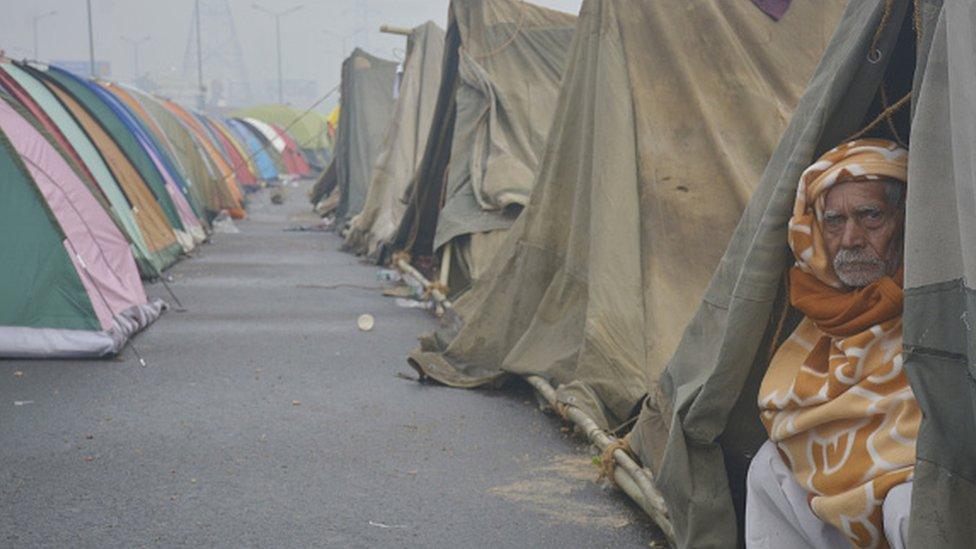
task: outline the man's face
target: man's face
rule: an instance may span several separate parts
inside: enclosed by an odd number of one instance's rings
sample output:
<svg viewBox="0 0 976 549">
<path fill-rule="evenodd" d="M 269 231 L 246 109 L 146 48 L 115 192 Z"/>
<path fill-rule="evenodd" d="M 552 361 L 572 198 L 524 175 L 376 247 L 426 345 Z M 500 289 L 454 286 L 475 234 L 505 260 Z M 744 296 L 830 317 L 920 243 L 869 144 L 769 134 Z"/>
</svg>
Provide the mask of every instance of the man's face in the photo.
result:
<svg viewBox="0 0 976 549">
<path fill-rule="evenodd" d="M 825 198 L 823 225 L 823 232 L 827 251 L 837 277 L 849 288 L 860 288 L 868 285 L 887 275 L 893 275 L 901 265 L 902 257 L 904 216 L 898 205 L 887 203 L 884 183 L 879 181 L 841 183 L 829 190 Z"/>
</svg>

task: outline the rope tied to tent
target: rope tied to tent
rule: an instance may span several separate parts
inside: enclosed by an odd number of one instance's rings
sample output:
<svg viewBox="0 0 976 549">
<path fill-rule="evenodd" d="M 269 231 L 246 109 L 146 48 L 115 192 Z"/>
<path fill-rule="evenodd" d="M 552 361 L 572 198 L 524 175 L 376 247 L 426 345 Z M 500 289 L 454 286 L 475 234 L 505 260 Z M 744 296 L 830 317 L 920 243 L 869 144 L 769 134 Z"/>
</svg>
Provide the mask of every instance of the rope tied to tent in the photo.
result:
<svg viewBox="0 0 976 549">
<path fill-rule="evenodd" d="M 570 407 L 568 404 L 558 401 L 553 405 L 554 410 L 560 417 L 564 421 L 571 421 L 569 414 Z"/>
<path fill-rule="evenodd" d="M 883 81 L 879 89 L 880 98 L 884 108 L 880 114 L 861 130 L 850 136 L 847 140 L 854 140 L 862 137 L 879 126 L 882 122 L 886 123 L 894 139 L 903 147 L 909 148 L 897 130 L 894 121 L 893 116 L 911 101 L 914 92 L 910 91 L 893 104 L 889 105 L 889 99 Z M 882 54 L 878 45 L 890 21 L 892 8 L 894 0 L 885 0 L 884 11 L 869 48 L 868 61 L 873 64 L 877 63 L 881 60 Z M 913 0 L 913 25 L 916 37 L 916 48 L 923 36 L 921 0 Z"/>
<path fill-rule="evenodd" d="M 892 105 L 884 109 L 875 119 L 862 129 L 854 134 L 848 137 L 847 141 L 858 139 L 874 129 L 883 122 L 887 122 L 891 127 L 893 131 L 894 126 L 893 115 L 910 102 L 913 94 L 910 90 L 908 93 Z M 883 104 L 887 102 L 887 98 L 882 84 L 881 91 Z M 905 146 L 897 132 L 894 132 L 894 137 L 901 145 Z"/>
<path fill-rule="evenodd" d="M 616 481 L 614 472 L 617 465 L 614 453 L 618 450 L 622 451 L 632 459 L 639 463 L 639 461 L 630 443 L 630 434 L 626 436 L 615 440 L 606 447 L 601 453 L 599 457 L 599 473 L 597 479 L 598 481 L 608 479 L 616 485 Z"/>
<path fill-rule="evenodd" d="M 398 251 L 393 254 L 391 258 L 391 264 L 396 265 L 401 261 L 407 264 L 410 264 L 412 260 L 411 254 L 407 251 Z"/>
<path fill-rule="evenodd" d="M 878 26 L 875 32 L 870 46 L 869 46 L 867 59 L 870 63 L 875 64 L 881 60 L 883 54 L 878 46 L 889 23 L 891 18 L 894 0 L 885 0 L 882 16 Z"/>
<path fill-rule="evenodd" d="M 438 281 L 432 281 L 429 285 L 425 290 L 424 297 L 426 299 L 432 298 L 435 292 L 440 292 L 440 294 L 445 296 L 449 295 L 449 290 L 448 286 Z"/>
<path fill-rule="evenodd" d="M 889 130 L 897 143 L 904 148 L 908 150 L 908 145 L 902 138 L 894 122 L 893 117 L 896 111 L 891 111 L 889 115 L 884 118 L 886 122 Z M 880 97 L 886 112 L 889 110 L 889 101 L 886 88 L 883 82 L 880 86 Z M 910 91 L 907 98 L 911 98 L 911 92 Z"/>
</svg>

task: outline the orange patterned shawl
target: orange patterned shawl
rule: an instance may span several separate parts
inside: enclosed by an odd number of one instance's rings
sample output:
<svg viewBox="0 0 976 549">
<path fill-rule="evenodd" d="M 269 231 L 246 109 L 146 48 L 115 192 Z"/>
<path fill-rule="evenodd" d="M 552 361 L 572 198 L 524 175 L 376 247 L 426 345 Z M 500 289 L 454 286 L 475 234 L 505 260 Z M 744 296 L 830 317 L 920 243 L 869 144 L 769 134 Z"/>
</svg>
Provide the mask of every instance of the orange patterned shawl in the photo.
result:
<svg viewBox="0 0 976 549">
<path fill-rule="evenodd" d="M 886 277 L 862 289 L 846 291 L 834 273 L 823 242 L 821 223 L 825 193 L 835 184 L 854 180 L 907 179 L 907 151 L 890 142 L 871 138 L 847 143 L 830 151 L 804 172 L 799 184 L 794 213 L 789 225 L 789 242 L 797 261 L 790 273 L 790 303 L 807 315 L 774 356 L 760 389 L 759 404 L 763 423 L 799 482 L 809 492 L 811 508 L 820 519 L 837 527 L 858 547 L 886 547 L 881 506 L 889 489 L 912 478 L 915 460 L 915 445 L 921 414 L 902 366 L 902 274 Z"/>
</svg>

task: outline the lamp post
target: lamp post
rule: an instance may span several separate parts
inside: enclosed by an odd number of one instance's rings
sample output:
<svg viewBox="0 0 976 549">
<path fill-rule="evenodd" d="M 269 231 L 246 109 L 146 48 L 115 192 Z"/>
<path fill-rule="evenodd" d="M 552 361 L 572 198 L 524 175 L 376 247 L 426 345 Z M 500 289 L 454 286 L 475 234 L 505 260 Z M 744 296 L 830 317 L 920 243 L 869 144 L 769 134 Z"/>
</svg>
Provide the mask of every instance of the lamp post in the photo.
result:
<svg viewBox="0 0 976 549">
<path fill-rule="evenodd" d="M 343 35 L 324 29 L 321 31 L 325 34 L 337 39 L 341 40 L 342 50 L 342 59 L 344 60 L 347 55 L 347 43 L 348 39 L 361 33 L 365 31 L 365 28 L 359 28 L 347 34 Z"/>
<path fill-rule="evenodd" d="M 147 35 L 138 39 L 133 39 L 128 37 L 122 36 L 121 39 L 133 47 L 134 68 L 133 81 L 134 83 L 139 77 L 139 47 L 150 40 L 151 36 Z"/>
<path fill-rule="evenodd" d="M 203 64 L 202 47 L 201 24 L 200 1 L 195 0 L 194 7 L 194 14 L 196 37 L 197 68 L 198 84 L 198 109 L 202 111 L 206 108 L 206 89 L 203 82 Z"/>
<path fill-rule="evenodd" d="M 283 16 L 293 13 L 303 7 L 303 5 L 298 5 L 286 10 L 279 12 L 275 12 L 257 4 L 252 4 L 253 8 L 274 17 L 276 29 L 277 55 L 278 94 L 278 100 L 279 104 L 284 104 L 283 97 L 282 57 L 281 42 L 281 30 L 280 21 Z"/>
<path fill-rule="evenodd" d="M 92 13 L 91 0 L 86 0 L 87 10 L 88 33 L 89 43 L 89 50 L 90 72 L 92 78 L 96 78 L 95 60 L 94 47 L 93 28 Z"/>
<path fill-rule="evenodd" d="M 33 39 L 33 55 L 35 60 L 39 60 L 39 48 L 38 44 L 39 40 L 38 33 L 38 25 L 41 20 L 57 14 L 57 10 L 53 10 L 45 13 L 36 15 L 32 17 Z"/>
</svg>

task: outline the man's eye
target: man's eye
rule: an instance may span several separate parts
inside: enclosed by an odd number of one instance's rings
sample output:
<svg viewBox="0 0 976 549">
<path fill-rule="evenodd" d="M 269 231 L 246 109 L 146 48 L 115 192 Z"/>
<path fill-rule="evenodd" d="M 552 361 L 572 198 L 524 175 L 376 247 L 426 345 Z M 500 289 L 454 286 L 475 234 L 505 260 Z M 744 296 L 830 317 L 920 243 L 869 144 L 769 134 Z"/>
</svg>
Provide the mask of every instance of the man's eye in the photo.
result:
<svg viewBox="0 0 976 549">
<path fill-rule="evenodd" d="M 844 220 L 843 216 L 825 216 L 824 221 L 825 225 L 829 227 L 835 227 L 843 225 Z"/>
</svg>

